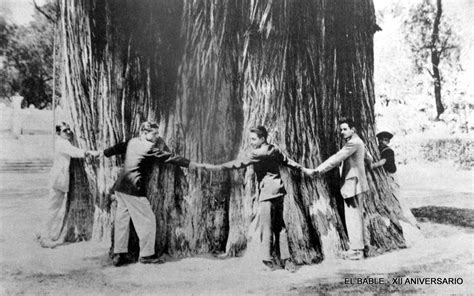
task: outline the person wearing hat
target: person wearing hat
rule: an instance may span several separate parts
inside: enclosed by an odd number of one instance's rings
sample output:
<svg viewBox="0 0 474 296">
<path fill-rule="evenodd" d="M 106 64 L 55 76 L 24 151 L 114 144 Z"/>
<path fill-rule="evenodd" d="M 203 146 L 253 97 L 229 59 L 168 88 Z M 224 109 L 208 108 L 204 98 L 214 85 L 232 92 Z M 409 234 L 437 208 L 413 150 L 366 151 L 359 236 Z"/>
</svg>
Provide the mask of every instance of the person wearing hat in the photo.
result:
<svg viewBox="0 0 474 296">
<path fill-rule="evenodd" d="M 395 161 L 395 154 L 393 150 L 389 145 L 390 141 L 393 137 L 393 134 L 385 130 L 383 130 L 376 134 L 379 144 L 379 149 L 381 156 L 381 160 L 376 162 L 372 163 L 371 168 L 373 169 L 381 167 L 387 172 L 389 176 L 392 180 L 392 192 L 397 198 L 405 218 L 413 225 L 418 227 L 417 222 L 410 209 L 400 197 L 400 187 L 396 173 L 397 169 Z M 412 242 L 407 241 L 407 244 L 412 244 Z"/>
<path fill-rule="evenodd" d="M 389 145 L 390 141 L 393 137 L 393 134 L 387 131 L 381 131 L 376 135 L 378 139 L 379 145 L 379 149 L 381 156 L 381 160 L 372 164 L 371 168 L 377 168 L 383 166 L 384 170 L 390 174 L 394 174 L 397 170 L 395 162 L 395 155 L 393 149 Z"/>
</svg>

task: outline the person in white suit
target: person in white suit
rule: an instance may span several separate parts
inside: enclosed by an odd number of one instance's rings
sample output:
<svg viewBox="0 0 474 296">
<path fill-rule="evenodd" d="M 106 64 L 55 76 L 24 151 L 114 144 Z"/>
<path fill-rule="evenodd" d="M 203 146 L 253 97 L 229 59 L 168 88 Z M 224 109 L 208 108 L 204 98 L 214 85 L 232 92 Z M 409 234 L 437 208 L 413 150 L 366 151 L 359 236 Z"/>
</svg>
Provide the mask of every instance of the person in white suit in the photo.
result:
<svg viewBox="0 0 474 296">
<path fill-rule="evenodd" d="M 73 134 L 68 124 L 62 121 L 56 128 L 55 152 L 53 165 L 50 172 L 49 185 L 49 192 L 48 211 L 46 221 L 43 230 L 38 236 L 41 246 L 52 248 L 62 243 L 64 238 L 62 232 L 66 210 L 67 195 L 69 188 L 70 175 L 69 170 L 70 162 L 71 158 L 83 158 L 87 155 L 94 156 L 98 156 L 100 152 L 86 150 L 75 147 L 71 144 Z"/>
</svg>

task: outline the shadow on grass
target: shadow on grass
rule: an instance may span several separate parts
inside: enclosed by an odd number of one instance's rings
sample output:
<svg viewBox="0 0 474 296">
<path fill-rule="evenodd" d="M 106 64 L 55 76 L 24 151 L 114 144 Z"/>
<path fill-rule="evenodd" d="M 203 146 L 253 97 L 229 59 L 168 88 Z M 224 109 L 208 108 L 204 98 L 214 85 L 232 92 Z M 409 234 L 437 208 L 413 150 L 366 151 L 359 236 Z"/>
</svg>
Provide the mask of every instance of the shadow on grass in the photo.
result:
<svg viewBox="0 0 474 296">
<path fill-rule="evenodd" d="M 442 224 L 446 224 L 474 229 L 474 210 L 470 209 L 456 208 L 451 207 L 431 206 L 426 206 L 417 208 L 410 209 L 416 218 L 420 221 L 428 221 Z"/>
</svg>

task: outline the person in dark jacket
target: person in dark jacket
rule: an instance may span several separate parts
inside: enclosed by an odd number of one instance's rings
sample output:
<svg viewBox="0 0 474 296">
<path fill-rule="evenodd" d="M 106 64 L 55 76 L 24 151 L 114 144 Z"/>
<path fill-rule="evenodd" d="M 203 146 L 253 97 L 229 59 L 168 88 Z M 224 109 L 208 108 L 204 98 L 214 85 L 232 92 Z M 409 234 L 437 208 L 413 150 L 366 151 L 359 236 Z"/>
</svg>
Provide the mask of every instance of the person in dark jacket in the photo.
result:
<svg viewBox="0 0 474 296">
<path fill-rule="evenodd" d="M 126 260 L 124 255 L 128 252 L 128 246 L 130 218 L 133 222 L 139 239 L 140 249 L 140 263 L 161 263 L 162 261 L 155 256 L 156 219 L 149 202 L 147 195 L 146 188 L 153 165 L 156 160 L 184 167 L 189 167 L 190 161 L 182 157 L 176 156 L 169 152 L 161 139 L 158 135 L 158 124 L 151 122 L 143 122 L 140 128 L 140 136 L 132 139 L 127 142 L 119 143 L 114 146 L 104 150 L 102 155 L 109 157 L 116 155 L 125 154 L 125 159 L 123 168 L 118 178 L 113 187 L 114 194 L 117 201 L 117 209 L 115 217 L 114 234 L 114 252 L 113 263 L 117 266 L 123 264 Z"/>
<path fill-rule="evenodd" d="M 388 173 L 389 178 L 391 178 L 391 188 L 393 193 L 397 198 L 403 213 L 408 222 L 413 225 L 418 227 L 418 224 L 410 209 L 403 199 L 401 195 L 400 187 L 397 175 L 397 170 L 394 150 L 389 146 L 390 142 L 393 137 L 393 134 L 387 131 L 382 131 L 376 134 L 378 139 L 381 158 L 379 161 L 373 163 L 371 167 L 374 169 L 381 167 Z"/>
<path fill-rule="evenodd" d="M 390 141 L 393 137 L 393 134 L 387 131 L 381 131 L 376 135 L 379 143 L 379 149 L 381 156 L 381 160 L 372 164 L 372 168 L 375 168 L 383 166 L 384 170 L 389 173 L 392 174 L 396 173 L 397 170 L 395 160 L 395 155 L 393 149 L 389 145 Z"/>
<path fill-rule="evenodd" d="M 259 219 L 261 230 L 261 237 L 260 250 L 263 263 L 270 269 L 274 268 L 271 249 L 273 236 L 279 238 L 280 258 L 286 270 L 294 272 L 296 268 L 294 264 L 291 260 L 288 244 L 287 234 L 285 224 L 283 217 L 283 199 L 286 193 L 280 174 L 280 165 L 284 165 L 293 169 L 304 172 L 305 174 L 310 175 L 309 169 L 303 167 L 283 154 L 277 146 L 267 143 L 267 132 L 264 126 L 258 126 L 250 130 L 250 141 L 253 148 L 249 154 L 242 158 L 221 164 L 217 165 L 207 164 L 195 164 L 197 168 L 201 167 L 210 170 L 226 170 L 237 169 L 252 165 L 256 175 L 258 183 Z"/>
</svg>

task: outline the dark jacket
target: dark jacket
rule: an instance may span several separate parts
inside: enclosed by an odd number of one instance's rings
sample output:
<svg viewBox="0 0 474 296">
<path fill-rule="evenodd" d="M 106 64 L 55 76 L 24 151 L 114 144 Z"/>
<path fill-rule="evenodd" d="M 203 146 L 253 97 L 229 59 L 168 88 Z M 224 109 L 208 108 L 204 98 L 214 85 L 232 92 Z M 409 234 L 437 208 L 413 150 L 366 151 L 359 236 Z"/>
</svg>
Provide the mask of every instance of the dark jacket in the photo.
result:
<svg viewBox="0 0 474 296">
<path fill-rule="evenodd" d="M 163 140 L 161 139 L 155 143 L 138 138 L 134 138 L 126 142 L 119 143 L 114 146 L 104 150 L 104 156 L 108 157 L 120 154 L 125 154 L 125 160 L 123 168 L 118 178 L 113 187 L 114 191 L 137 196 L 146 196 L 146 187 L 155 162 L 168 163 L 184 167 L 189 167 L 190 160 L 175 155 L 169 152 Z"/>
<path fill-rule="evenodd" d="M 395 162 L 395 157 L 394 152 L 391 148 L 391 147 L 383 145 L 379 145 L 379 150 L 381 154 L 381 158 L 386 160 L 385 164 L 383 166 L 384 170 L 389 173 L 395 173 L 397 170 Z"/>
<path fill-rule="evenodd" d="M 276 147 L 270 144 L 263 144 L 260 148 L 254 149 L 247 155 L 242 158 L 228 162 L 219 165 L 221 169 L 236 169 L 252 165 L 256 174 L 259 185 L 259 201 L 264 201 L 284 196 L 286 194 L 280 174 L 279 166 L 284 165 L 294 169 L 300 170 L 302 169 L 301 165 L 290 159 L 285 155 Z"/>
</svg>

